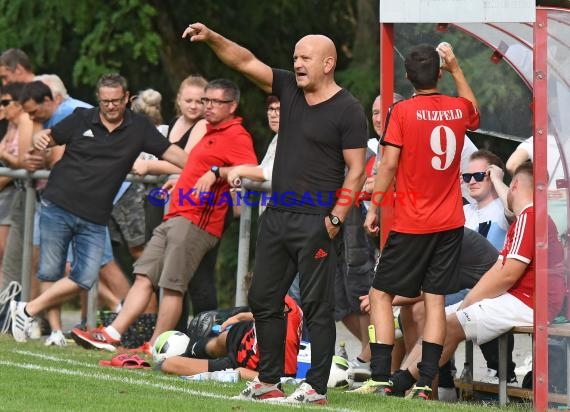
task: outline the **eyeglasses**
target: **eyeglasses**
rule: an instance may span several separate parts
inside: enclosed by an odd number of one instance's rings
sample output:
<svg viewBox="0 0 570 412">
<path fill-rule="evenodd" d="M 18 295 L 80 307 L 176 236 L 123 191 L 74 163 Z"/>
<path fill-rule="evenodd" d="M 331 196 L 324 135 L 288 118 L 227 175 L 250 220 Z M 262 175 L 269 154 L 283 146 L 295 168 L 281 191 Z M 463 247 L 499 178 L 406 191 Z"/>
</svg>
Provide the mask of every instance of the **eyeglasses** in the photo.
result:
<svg viewBox="0 0 570 412">
<path fill-rule="evenodd" d="M 0 101 L 0 105 L 4 107 L 5 107 L 9 106 L 12 101 L 15 101 L 12 99 L 4 99 Z"/>
<path fill-rule="evenodd" d="M 267 109 L 267 113 L 271 115 L 275 115 L 279 116 L 280 114 L 280 108 L 278 107 L 268 107 Z"/>
<path fill-rule="evenodd" d="M 213 107 L 220 107 L 224 104 L 230 103 L 234 101 L 232 100 L 222 100 L 218 99 L 202 98 L 201 100 L 202 104 L 203 104 L 206 106 L 211 103 Z"/>
<path fill-rule="evenodd" d="M 480 182 L 484 180 L 484 179 L 487 174 L 487 172 L 476 172 L 472 173 L 463 173 L 462 176 L 464 182 L 466 183 L 470 183 L 471 179 L 474 178 L 476 182 Z"/>
<path fill-rule="evenodd" d="M 117 106 L 124 102 L 125 95 L 123 95 L 123 96 L 117 99 L 99 100 L 99 103 L 105 106 L 110 106 L 108 105 Z"/>
</svg>

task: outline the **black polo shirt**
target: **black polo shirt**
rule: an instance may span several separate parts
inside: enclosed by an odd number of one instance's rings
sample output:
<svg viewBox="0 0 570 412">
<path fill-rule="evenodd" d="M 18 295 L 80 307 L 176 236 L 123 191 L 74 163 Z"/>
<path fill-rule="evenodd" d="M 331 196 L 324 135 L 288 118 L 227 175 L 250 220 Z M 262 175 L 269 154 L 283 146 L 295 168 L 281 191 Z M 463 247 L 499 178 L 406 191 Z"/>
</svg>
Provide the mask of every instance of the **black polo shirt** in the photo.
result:
<svg viewBox="0 0 570 412">
<path fill-rule="evenodd" d="M 168 149 L 170 143 L 157 129 L 146 116 L 134 113 L 127 108 L 122 124 L 110 133 L 101 121 L 98 108 L 86 109 L 80 108 L 51 128 L 52 139 L 59 145 L 66 145 L 64 155 L 52 170 L 43 196 L 60 207 L 82 218 L 101 225 L 107 225 L 112 210 L 114 197 L 136 159 L 142 151 L 147 152 L 159 157 Z"/>
<path fill-rule="evenodd" d="M 367 147 L 367 123 L 364 111 L 358 100 L 343 88 L 328 100 L 311 106 L 307 102 L 303 92 L 296 84 L 294 73 L 285 70 L 273 69 L 272 93 L 279 97 L 281 103 L 279 133 L 279 142 L 277 146 L 272 176 L 273 197 L 269 206 L 295 212 L 326 215 L 332 209 L 337 198 L 336 191 L 342 188 L 346 167 L 342 150 Z"/>
</svg>

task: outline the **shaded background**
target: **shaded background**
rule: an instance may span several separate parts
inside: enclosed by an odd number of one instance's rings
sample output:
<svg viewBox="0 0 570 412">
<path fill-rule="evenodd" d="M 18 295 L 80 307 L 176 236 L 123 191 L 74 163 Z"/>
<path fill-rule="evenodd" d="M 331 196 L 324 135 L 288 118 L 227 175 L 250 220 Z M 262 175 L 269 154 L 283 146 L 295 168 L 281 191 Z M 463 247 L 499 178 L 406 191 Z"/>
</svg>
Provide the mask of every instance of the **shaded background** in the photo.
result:
<svg viewBox="0 0 570 412">
<path fill-rule="evenodd" d="M 30 56 L 36 73 L 56 73 L 63 79 L 71 96 L 94 103 L 94 85 L 100 75 L 112 71 L 119 72 L 129 80 L 131 94 L 150 87 L 163 94 L 163 114 L 166 123 L 174 116 L 174 99 L 179 82 L 189 74 L 201 74 L 210 79 L 224 77 L 235 81 L 241 89 L 242 95 L 239 112 L 253 136 L 258 158 L 262 157 L 272 135 L 266 124 L 265 95 L 244 78 L 222 65 L 206 45 L 194 44 L 181 39 L 181 33 L 190 22 L 200 21 L 247 48 L 263 61 L 274 67 L 291 68 L 293 47 L 299 38 L 310 33 L 325 33 L 336 43 L 338 51 L 337 80 L 360 100 L 368 114 L 379 87 L 379 47 L 378 0 L 276 0 L 269 2 L 247 0 L 187 1 L 161 0 L 123 0 L 107 2 L 93 0 L 41 2 L 30 0 L 0 0 L 0 50 L 12 47 L 21 48 Z M 407 97 L 414 91 L 404 77 L 403 57 L 411 46 L 420 43 L 438 44 L 441 40 L 451 43 L 481 107 L 481 129 L 504 133 L 522 139 L 531 135 L 531 92 L 505 62 L 490 63 L 492 51 L 454 28 L 442 33 L 436 32 L 433 24 L 396 25 L 395 35 L 396 91 Z M 224 237 L 217 264 L 217 279 L 221 306 L 233 306 L 237 254 L 237 234 L 239 225 L 236 220 Z M 473 136 L 474 142 L 499 154 L 505 160 L 516 145 L 515 141 L 503 140 L 481 133 Z M 442 92 L 454 94 L 453 81 L 445 75 L 440 85 Z M 256 230 L 254 213 L 253 235 Z"/>
</svg>

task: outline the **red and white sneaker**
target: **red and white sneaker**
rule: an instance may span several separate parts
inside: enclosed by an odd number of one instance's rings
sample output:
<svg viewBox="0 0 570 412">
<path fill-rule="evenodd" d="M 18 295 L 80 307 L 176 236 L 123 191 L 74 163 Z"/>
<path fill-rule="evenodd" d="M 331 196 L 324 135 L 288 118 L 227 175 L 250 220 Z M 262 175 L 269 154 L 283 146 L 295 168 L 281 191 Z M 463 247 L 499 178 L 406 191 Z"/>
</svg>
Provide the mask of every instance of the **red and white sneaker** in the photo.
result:
<svg viewBox="0 0 570 412">
<path fill-rule="evenodd" d="M 285 401 L 285 395 L 281 388 L 280 383 L 272 385 L 267 385 L 260 382 L 257 377 L 252 381 L 248 385 L 238 396 L 233 397 L 233 399 L 252 400 L 268 401 L 269 402 L 281 402 Z"/>
<path fill-rule="evenodd" d="M 146 341 L 140 346 L 134 350 L 132 351 L 135 352 L 139 352 L 148 355 L 152 355 L 152 345 L 149 343 L 151 342 Z"/>
<path fill-rule="evenodd" d="M 78 328 L 73 328 L 70 335 L 77 344 L 87 349 L 101 349 L 109 351 L 116 351 L 116 347 L 120 345 L 120 340 L 116 340 L 110 337 L 103 327 L 99 327 L 89 331 L 85 331 Z"/>
<path fill-rule="evenodd" d="M 306 403 L 323 405 L 327 404 L 327 399 L 326 395 L 318 394 L 309 383 L 302 383 L 291 395 L 286 398 L 286 401 L 292 403 Z"/>
</svg>

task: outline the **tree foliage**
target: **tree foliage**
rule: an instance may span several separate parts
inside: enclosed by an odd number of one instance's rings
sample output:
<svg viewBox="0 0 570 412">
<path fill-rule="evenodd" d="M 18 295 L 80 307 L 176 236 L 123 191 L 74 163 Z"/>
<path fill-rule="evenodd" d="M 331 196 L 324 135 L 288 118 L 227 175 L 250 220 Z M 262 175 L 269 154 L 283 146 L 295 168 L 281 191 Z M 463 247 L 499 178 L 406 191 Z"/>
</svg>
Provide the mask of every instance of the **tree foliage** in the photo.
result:
<svg viewBox="0 0 570 412">
<path fill-rule="evenodd" d="M 249 49 L 263 61 L 274 67 L 291 68 L 293 47 L 299 38 L 309 33 L 324 33 L 334 40 L 338 50 L 337 81 L 360 99 L 368 114 L 379 87 L 379 51 L 378 0 L 274 0 L 270 2 L 255 0 L 230 1 L 130 0 L 103 1 L 97 0 L 68 0 L 46 1 L 22 0 L 0 0 L 0 51 L 13 46 L 21 48 L 29 54 L 38 73 L 56 72 L 64 80 L 73 96 L 93 102 L 93 84 L 103 72 L 118 71 L 128 78 L 132 92 L 151 87 L 163 93 L 164 118 L 169 119 L 173 114 L 173 100 L 180 81 L 189 74 L 201 74 L 210 79 L 224 77 L 235 81 L 243 92 L 239 111 L 253 135 L 257 152 L 263 154 L 271 136 L 266 124 L 263 93 L 244 78 L 221 64 L 205 44 L 192 44 L 180 37 L 188 23 L 200 21 Z M 488 61 L 491 51 L 459 31 L 451 29 L 443 34 L 435 32 L 433 25 L 396 25 L 396 91 L 409 97 L 413 91 L 405 79 L 401 54 L 405 54 L 411 45 L 426 42 L 434 45 L 445 39 L 451 43 L 479 100 L 482 113 L 482 127 L 521 136 L 530 135 L 530 93 L 505 62 L 494 66 Z M 235 224 L 222 247 L 219 260 L 220 284 L 232 284 L 237 250 L 237 229 Z M 455 93 L 449 76 L 445 76 L 441 85 L 444 92 Z M 232 297 L 226 296 L 221 302 L 230 303 Z"/>
</svg>

